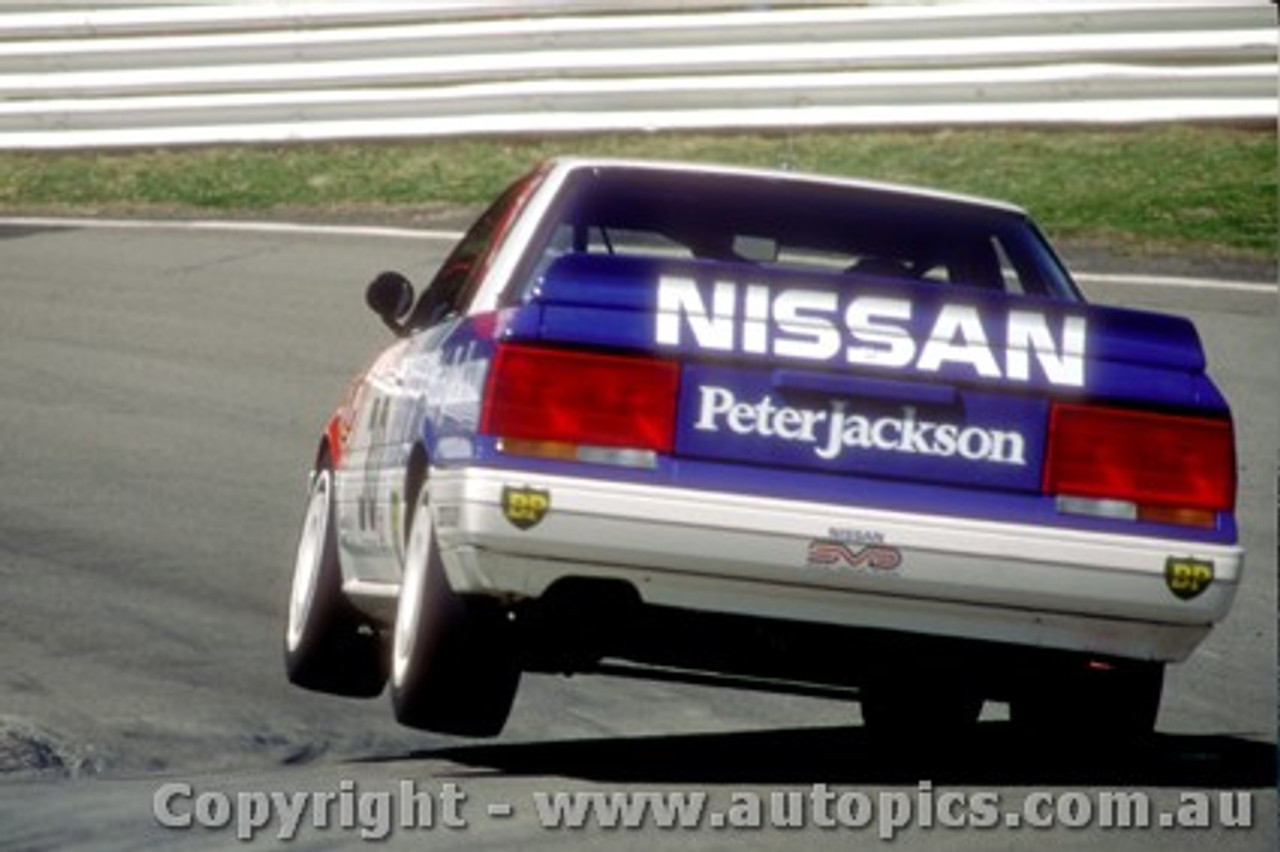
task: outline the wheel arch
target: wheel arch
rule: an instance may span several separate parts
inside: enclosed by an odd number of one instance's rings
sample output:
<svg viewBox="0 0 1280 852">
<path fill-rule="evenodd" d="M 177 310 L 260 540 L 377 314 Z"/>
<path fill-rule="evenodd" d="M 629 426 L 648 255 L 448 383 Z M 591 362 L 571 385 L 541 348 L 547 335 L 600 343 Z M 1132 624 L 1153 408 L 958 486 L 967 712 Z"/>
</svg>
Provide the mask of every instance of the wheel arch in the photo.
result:
<svg viewBox="0 0 1280 852">
<path fill-rule="evenodd" d="M 333 464 L 333 453 L 329 436 L 327 434 L 318 441 L 315 452 L 312 465 L 312 471 L 317 472 L 325 466 Z"/>
</svg>

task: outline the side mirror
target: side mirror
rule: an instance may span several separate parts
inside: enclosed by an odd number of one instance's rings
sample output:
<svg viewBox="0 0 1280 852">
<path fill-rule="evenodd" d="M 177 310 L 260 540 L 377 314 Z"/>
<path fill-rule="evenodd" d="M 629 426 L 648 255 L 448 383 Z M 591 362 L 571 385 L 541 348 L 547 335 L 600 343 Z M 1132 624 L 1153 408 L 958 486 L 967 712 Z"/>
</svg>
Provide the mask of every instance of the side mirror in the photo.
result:
<svg viewBox="0 0 1280 852">
<path fill-rule="evenodd" d="M 366 303 L 373 312 L 378 315 L 385 325 L 399 336 L 404 336 L 408 331 L 399 323 L 409 312 L 414 300 L 414 291 L 412 285 L 406 277 L 400 273 L 392 271 L 385 271 L 378 274 L 369 284 L 366 290 Z"/>
</svg>

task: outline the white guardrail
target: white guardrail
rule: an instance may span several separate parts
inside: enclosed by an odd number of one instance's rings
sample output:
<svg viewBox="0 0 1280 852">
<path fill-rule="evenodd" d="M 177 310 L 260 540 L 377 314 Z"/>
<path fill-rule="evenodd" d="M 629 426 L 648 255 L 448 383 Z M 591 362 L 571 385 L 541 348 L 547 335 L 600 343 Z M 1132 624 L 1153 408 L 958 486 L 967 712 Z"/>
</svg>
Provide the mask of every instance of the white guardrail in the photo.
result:
<svg viewBox="0 0 1280 852">
<path fill-rule="evenodd" d="M 1267 0 L 1059 0 L 1053 3 L 919 2 L 908 4 L 641 2 L 434 0 L 370 3 L 277 1 L 254 3 L 189 3 L 141 8 L 107 6 L 82 11 L 14 6 L 0 13 L 0 150 L 575 132 L 1008 123 L 1118 123 L 1198 120 L 1277 121 L 1277 9 Z"/>
</svg>

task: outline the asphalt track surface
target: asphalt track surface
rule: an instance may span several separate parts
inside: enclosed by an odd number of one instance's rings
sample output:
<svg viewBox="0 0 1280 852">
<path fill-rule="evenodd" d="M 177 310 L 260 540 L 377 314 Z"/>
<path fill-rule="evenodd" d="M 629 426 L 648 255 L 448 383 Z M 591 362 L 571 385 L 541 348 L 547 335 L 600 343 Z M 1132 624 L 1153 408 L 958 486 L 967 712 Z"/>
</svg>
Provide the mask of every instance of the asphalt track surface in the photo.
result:
<svg viewBox="0 0 1280 852">
<path fill-rule="evenodd" d="M 363 283 L 381 268 L 399 268 L 424 281 L 448 243 L 395 236 L 26 226 L 0 225 L 0 836 L 0 849 L 242 848 L 234 828 L 177 830 L 157 824 L 152 801 L 164 784 L 191 784 L 193 793 L 385 791 L 409 780 L 428 792 L 453 783 L 465 794 L 465 828 L 396 829 L 387 848 L 876 849 L 876 829 L 806 829 L 565 831 L 540 828 L 529 802 L 536 791 L 805 792 L 822 783 L 837 791 L 910 793 L 919 804 L 935 791 L 993 790 L 1015 805 L 1038 792 L 1140 791 L 1169 806 L 1185 791 L 1247 791 L 1253 796 L 1253 830 L 1185 831 L 908 829 L 892 843 L 898 849 L 1263 849 L 1275 848 L 1277 330 L 1275 293 L 1265 288 L 1180 287 L 1139 280 L 1090 287 L 1093 300 L 1165 309 L 1193 316 L 1208 349 L 1212 372 L 1234 405 L 1240 446 L 1240 517 L 1250 565 L 1233 613 L 1187 663 L 1171 668 L 1155 745 L 1122 757 L 1016 749 L 995 706 L 972 739 L 948 751 L 887 750 L 865 737 L 855 703 L 606 678 L 526 677 L 506 733 L 480 744 L 400 729 L 385 700 L 353 702 L 306 693 L 286 684 L 281 663 L 282 612 L 308 468 L 319 429 L 347 380 L 388 338 L 362 302 Z M 358 827 L 316 829 L 309 818 L 293 849 L 331 849 L 361 845 Z M 275 822 L 258 833 L 255 848 L 279 846 Z"/>
</svg>

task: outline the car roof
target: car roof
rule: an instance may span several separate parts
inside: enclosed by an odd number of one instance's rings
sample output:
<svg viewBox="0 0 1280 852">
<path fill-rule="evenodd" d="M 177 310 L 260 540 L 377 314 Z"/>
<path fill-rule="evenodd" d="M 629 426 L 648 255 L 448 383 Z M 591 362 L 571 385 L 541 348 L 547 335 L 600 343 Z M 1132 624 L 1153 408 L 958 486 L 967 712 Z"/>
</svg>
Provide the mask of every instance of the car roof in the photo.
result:
<svg viewBox="0 0 1280 852">
<path fill-rule="evenodd" d="M 1027 214 L 1023 208 L 1007 202 L 974 196 L 900 184 L 790 170 L 662 160 L 562 156 L 550 159 L 549 164 L 553 170 L 568 172 L 582 170 L 650 170 L 675 174 L 684 173 L 693 176 L 722 176 L 765 181 L 785 181 L 884 193 L 906 198 L 929 200 L 993 212 L 1002 212 L 1026 218 Z"/>
</svg>

